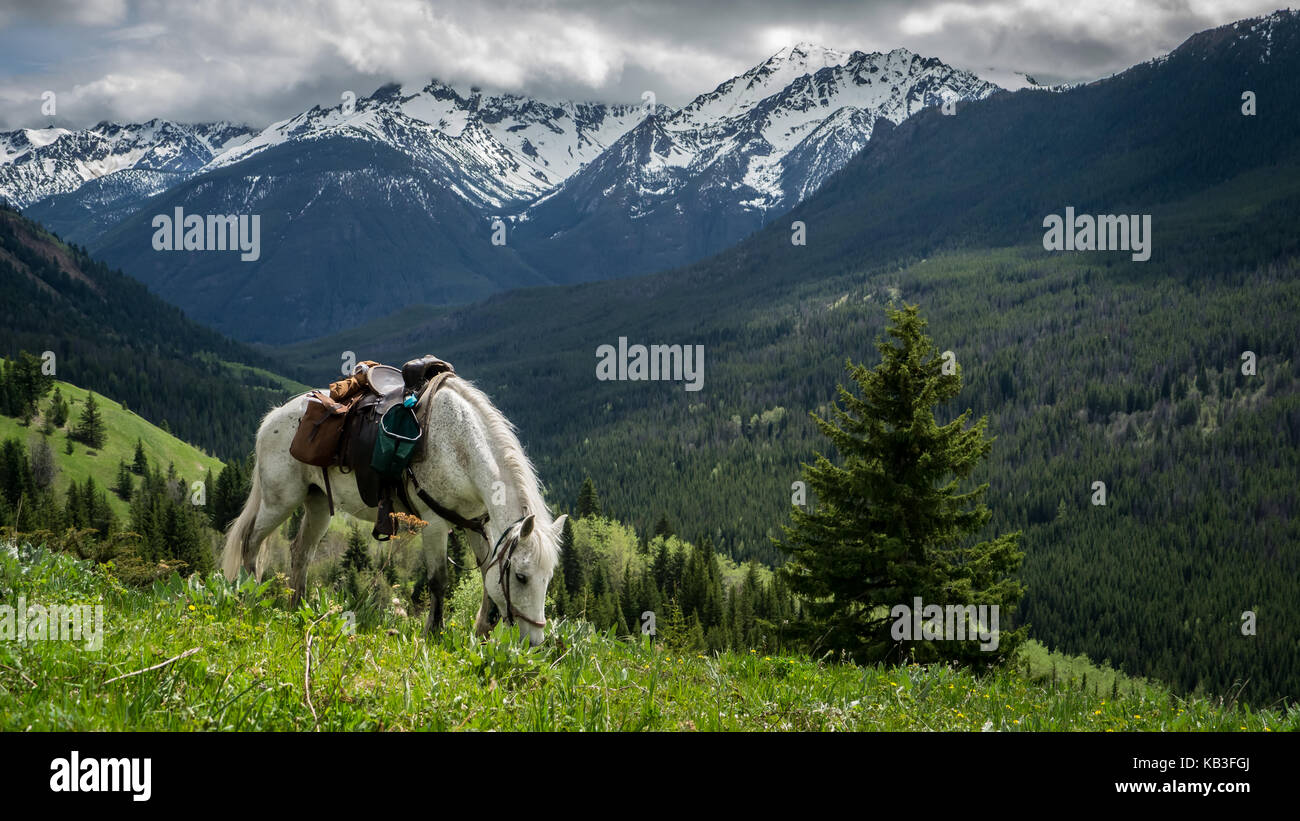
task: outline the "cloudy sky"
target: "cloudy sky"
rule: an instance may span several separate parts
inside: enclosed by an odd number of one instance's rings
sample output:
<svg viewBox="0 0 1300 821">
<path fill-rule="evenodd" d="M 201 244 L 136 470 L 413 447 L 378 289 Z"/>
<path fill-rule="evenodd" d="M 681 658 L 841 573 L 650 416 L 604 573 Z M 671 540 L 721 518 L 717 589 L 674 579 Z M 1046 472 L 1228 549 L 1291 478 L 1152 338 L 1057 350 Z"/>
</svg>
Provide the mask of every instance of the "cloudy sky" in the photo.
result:
<svg viewBox="0 0 1300 821">
<path fill-rule="evenodd" d="M 345 90 L 364 96 L 388 81 L 422 84 L 432 79 L 533 95 L 638 103 L 643 90 L 653 90 L 662 104 L 679 105 L 753 66 L 783 47 L 804 41 L 846 50 L 885 51 L 902 46 L 1001 82 L 1018 71 L 1044 82 L 1091 80 L 1165 53 L 1199 30 L 1271 12 L 1281 0 L 891 0 L 764 2 L 657 0 L 235 0 L 0 0 L 0 128 L 89 125 L 104 119 L 133 122 L 158 116 L 183 121 L 230 120 L 263 126 L 316 104 L 335 105 Z M 55 91 L 55 117 L 41 115 L 42 93 Z"/>
</svg>

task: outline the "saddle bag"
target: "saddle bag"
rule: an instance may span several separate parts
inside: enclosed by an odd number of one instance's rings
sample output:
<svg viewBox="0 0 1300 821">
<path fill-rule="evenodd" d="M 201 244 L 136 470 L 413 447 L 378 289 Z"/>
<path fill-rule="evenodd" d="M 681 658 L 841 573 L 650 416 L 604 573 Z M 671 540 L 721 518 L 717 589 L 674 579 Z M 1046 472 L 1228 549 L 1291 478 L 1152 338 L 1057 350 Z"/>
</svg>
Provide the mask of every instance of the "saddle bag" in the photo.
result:
<svg viewBox="0 0 1300 821">
<path fill-rule="evenodd" d="M 300 419 L 298 428 L 290 445 L 290 453 L 295 459 L 314 466 L 327 467 L 335 463 L 338 446 L 348 414 L 349 406 L 335 401 L 321 391 L 313 391 L 306 396 L 306 408 Z"/>
<path fill-rule="evenodd" d="M 422 436 L 422 430 L 413 408 L 403 402 L 390 407 L 380 419 L 380 431 L 376 439 L 370 466 L 383 480 L 400 481 L 413 456 Z"/>
</svg>

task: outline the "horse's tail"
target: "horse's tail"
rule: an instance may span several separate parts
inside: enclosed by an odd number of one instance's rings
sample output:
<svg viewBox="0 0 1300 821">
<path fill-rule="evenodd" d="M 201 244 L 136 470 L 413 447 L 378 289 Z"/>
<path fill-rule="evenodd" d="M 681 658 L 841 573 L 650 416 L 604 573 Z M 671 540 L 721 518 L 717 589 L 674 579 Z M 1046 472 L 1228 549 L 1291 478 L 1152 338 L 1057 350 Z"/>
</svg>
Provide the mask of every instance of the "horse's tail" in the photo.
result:
<svg viewBox="0 0 1300 821">
<path fill-rule="evenodd" d="M 258 466 L 254 463 L 252 474 L 251 488 L 246 502 L 240 514 L 231 524 L 227 530 L 222 559 L 222 570 L 226 578 L 232 581 L 237 579 L 245 547 L 245 543 L 249 537 L 261 506 L 261 492 Z"/>
</svg>

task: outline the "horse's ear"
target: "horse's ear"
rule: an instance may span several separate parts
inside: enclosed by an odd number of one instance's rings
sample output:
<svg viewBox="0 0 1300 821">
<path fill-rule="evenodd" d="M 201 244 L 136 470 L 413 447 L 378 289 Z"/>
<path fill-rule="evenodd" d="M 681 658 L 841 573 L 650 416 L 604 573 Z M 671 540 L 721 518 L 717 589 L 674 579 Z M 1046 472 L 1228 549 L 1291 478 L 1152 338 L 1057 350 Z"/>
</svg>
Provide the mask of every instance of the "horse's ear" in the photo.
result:
<svg viewBox="0 0 1300 821">
<path fill-rule="evenodd" d="M 527 539 L 531 534 L 534 528 L 534 515 L 528 515 L 523 522 L 519 534 L 519 539 Z"/>
<path fill-rule="evenodd" d="M 568 514 L 563 514 L 553 522 L 553 531 L 556 538 L 559 539 L 562 537 L 564 525 L 568 518 Z"/>
</svg>

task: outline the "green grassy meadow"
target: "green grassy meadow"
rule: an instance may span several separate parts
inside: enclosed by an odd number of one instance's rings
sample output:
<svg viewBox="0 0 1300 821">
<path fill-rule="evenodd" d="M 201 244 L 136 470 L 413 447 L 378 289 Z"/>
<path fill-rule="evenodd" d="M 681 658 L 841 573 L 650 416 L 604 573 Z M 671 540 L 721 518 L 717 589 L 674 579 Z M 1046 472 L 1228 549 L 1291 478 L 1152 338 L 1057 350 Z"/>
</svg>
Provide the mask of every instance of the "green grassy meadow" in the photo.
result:
<svg viewBox="0 0 1300 821">
<path fill-rule="evenodd" d="M 945 666 L 860 667 L 826 658 L 768 656 L 753 652 L 707 655 L 674 650 L 672 636 L 619 639 L 573 619 L 554 622 L 542 647 L 525 650 L 501 625 L 486 642 L 473 639 L 469 629 L 479 597 L 478 576 L 470 573 L 450 598 L 449 627 L 438 639 L 422 637 L 422 617 L 392 607 L 350 623 L 325 589 L 315 589 L 301 608 L 290 611 L 281 581 L 227 583 L 218 576 L 159 582 L 150 589 L 127 588 L 114 578 L 111 568 L 28 545 L 0 547 L 0 603 L 103 604 L 103 649 L 87 650 L 81 641 L 0 641 L 0 730 L 150 730 L 297 731 L 406 730 L 751 731 L 755 730 L 1080 731 L 1281 731 L 1300 727 L 1300 711 L 1255 710 L 1220 700 L 1177 697 L 1156 685 L 1123 681 L 1118 698 L 1094 679 L 1086 691 L 1069 677 L 1063 656 L 1055 686 L 1040 668 L 1055 658 L 1044 652 L 1019 667 L 981 675 Z"/>
</svg>

